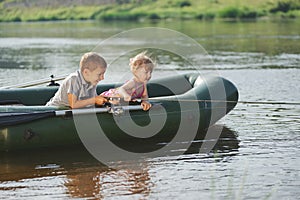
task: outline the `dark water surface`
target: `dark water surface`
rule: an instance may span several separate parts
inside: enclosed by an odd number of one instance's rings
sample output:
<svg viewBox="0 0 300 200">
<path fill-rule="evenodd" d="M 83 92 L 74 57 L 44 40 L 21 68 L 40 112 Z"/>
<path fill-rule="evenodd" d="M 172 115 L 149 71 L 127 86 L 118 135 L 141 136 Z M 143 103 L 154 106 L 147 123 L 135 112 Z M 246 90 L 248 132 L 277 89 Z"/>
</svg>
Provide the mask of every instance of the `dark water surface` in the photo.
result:
<svg viewBox="0 0 300 200">
<path fill-rule="evenodd" d="M 0 154 L 0 199 L 69 199 L 73 198 L 86 199 L 98 198 L 103 199 L 295 199 L 299 198 L 300 174 L 300 109 L 300 105 L 248 104 L 239 103 L 235 109 L 217 123 L 216 128 L 224 128 L 215 146 L 209 153 L 199 153 L 199 149 L 203 144 L 201 140 L 194 141 L 189 151 L 182 155 L 151 158 L 129 162 L 122 161 L 115 163 L 115 168 L 101 164 L 82 148 L 54 149 L 37 152 L 22 152 L 7 154 Z M 241 101 L 263 101 L 300 102 L 300 21 L 222 22 L 168 21 L 154 23 L 129 23 L 121 22 L 107 23 L 90 21 L 86 22 L 7 23 L 0 23 L 0 87 L 46 78 L 53 74 L 58 76 L 70 73 L 77 69 L 80 57 L 83 53 L 94 49 L 97 44 L 116 34 L 126 30 L 148 26 L 170 28 L 185 34 L 201 44 L 211 57 L 212 61 L 199 66 L 196 70 L 203 72 L 216 72 L 232 81 L 238 87 Z M 153 78 L 178 73 L 195 70 L 187 66 L 183 60 L 169 52 L 155 53 L 158 65 L 153 74 Z M 112 40 L 103 54 L 109 61 L 119 57 L 117 53 L 120 48 L 130 48 L 140 41 L 128 40 Z M 108 70 L 105 82 L 120 80 L 120 73 L 128 70 L 128 59 L 120 57 L 119 61 L 124 64 Z M 188 59 L 198 59 L 197 54 L 191 54 Z M 171 42 L 183 45 L 179 40 Z"/>
</svg>

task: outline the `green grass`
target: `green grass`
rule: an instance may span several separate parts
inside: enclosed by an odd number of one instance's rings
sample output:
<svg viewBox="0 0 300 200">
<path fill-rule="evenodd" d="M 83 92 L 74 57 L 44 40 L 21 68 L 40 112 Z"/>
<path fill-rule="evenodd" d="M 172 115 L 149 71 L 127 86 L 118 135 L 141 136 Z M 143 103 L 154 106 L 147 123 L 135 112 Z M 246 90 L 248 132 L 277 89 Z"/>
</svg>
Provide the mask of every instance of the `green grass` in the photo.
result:
<svg viewBox="0 0 300 200">
<path fill-rule="evenodd" d="M 142 0 L 119 0 L 114 3 L 102 5 L 89 6 L 81 5 L 66 6 L 67 0 L 61 5 L 48 5 L 52 1 L 40 0 L 40 2 L 46 1 L 45 5 L 41 4 L 36 4 L 37 0 L 28 1 L 32 3 L 28 7 L 21 4 L 25 0 L 2 0 L 0 3 L 0 22 L 11 21 L 35 21 L 58 20 L 85 20 L 89 19 L 108 20 L 125 20 L 156 19 L 166 19 L 170 18 L 181 19 L 188 19 L 211 20 L 216 18 L 241 20 L 246 19 L 255 19 L 261 17 L 300 18 L 300 0 Z M 13 5 L 7 3 L 15 3 Z"/>
</svg>

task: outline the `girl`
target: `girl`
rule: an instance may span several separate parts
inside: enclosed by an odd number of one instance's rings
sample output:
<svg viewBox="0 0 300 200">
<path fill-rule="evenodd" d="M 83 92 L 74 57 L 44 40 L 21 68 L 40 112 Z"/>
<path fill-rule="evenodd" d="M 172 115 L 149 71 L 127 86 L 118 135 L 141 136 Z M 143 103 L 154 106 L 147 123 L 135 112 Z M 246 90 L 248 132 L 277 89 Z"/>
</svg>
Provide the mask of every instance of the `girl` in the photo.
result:
<svg viewBox="0 0 300 200">
<path fill-rule="evenodd" d="M 149 80 L 150 80 L 153 69 L 155 64 L 154 63 L 151 59 L 151 58 L 146 55 L 146 52 L 143 52 L 130 59 L 130 68 L 133 74 L 133 78 L 131 79 L 121 86 L 117 88 L 111 89 L 102 93 L 101 96 L 108 97 L 119 97 L 124 98 L 125 101 L 129 101 L 133 100 L 137 98 L 141 98 L 142 100 L 141 105 L 143 109 L 145 111 L 150 109 L 151 105 L 147 100 L 148 100 L 148 94 L 146 85 Z"/>
</svg>

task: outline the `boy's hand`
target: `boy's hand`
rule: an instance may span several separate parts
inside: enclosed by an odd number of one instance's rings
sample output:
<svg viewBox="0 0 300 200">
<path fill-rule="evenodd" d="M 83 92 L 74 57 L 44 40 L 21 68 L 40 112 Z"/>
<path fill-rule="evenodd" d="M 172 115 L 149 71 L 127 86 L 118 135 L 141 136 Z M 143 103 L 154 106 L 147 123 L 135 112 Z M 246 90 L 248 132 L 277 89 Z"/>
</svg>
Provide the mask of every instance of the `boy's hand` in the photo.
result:
<svg viewBox="0 0 300 200">
<path fill-rule="evenodd" d="M 96 96 L 95 99 L 95 104 L 100 105 L 102 105 L 107 102 L 107 99 L 105 97 L 98 95 L 100 96 Z"/>
<path fill-rule="evenodd" d="M 141 105 L 144 111 L 146 111 L 150 109 L 152 105 L 147 101 L 142 101 Z"/>
</svg>

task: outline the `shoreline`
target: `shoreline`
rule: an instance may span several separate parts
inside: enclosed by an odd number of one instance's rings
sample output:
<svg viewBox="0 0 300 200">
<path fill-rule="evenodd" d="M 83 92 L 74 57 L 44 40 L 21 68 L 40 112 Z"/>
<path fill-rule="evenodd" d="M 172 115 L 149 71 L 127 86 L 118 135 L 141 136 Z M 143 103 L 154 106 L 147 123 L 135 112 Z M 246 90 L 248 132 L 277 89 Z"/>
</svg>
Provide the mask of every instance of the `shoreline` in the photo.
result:
<svg viewBox="0 0 300 200">
<path fill-rule="evenodd" d="M 206 23 L 215 23 L 220 22 L 237 23 L 258 22 L 279 21 L 283 21 L 281 22 L 288 21 L 292 22 L 295 21 L 300 21 L 300 17 L 298 18 L 289 18 L 269 17 L 259 17 L 261 18 L 249 19 L 244 19 L 224 18 L 218 18 L 211 20 L 201 20 L 193 18 L 189 19 L 182 19 L 174 18 L 160 19 L 154 20 L 142 18 L 143 19 L 131 20 L 114 20 L 84 19 L 75 19 L 69 20 L 71 19 L 51 20 L 41 20 L 21 21 L 1 21 L 0 19 L 0 24 L 3 24 L 8 23 L 6 24 L 15 23 L 63 23 L 67 22 L 70 23 L 75 22 L 73 23 L 80 22 L 95 22 L 95 23 L 99 22 L 104 23 L 121 22 L 125 22 L 132 23 L 130 22 L 141 23 L 145 22 L 149 23 L 153 23 L 153 24 L 161 22 L 170 22 L 178 20 L 181 21 L 196 21 Z"/>
<path fill-rule="evenodd" d="M 74 5 L 67 7 L 63 5 L 58 6 L 56 1 L 56 6 L 51 5 L 51 2 L 44 6 L 37 6 L 33 3 L 25 6 L 23 4 L 28 2 L 24 0 L 23 1 L 11 0 L 5 0 L 0 3 L 0 22 L 19 22 L 50 21 L 94 20 L 109 21 L 139 21 L 148 20 L 152 21 L 161 20 L 189 20 L 193 19 L 205 21 L 223 20 L 236 21 L 259 20 L 262 18 L 279 19 L 300 19 L 300 3 L 295 0 L 273 0 L 273 4 L 266 0 L 262 1 L 254 0 L 249 2 L 232 0 L 227 1 L 223 0 L 205 1 L 207 3 L 201 3 L 197 0 L 178 0 L 170 2 L 166 0 L 157 0 L 133 1 L 133 3 L 116 3 L 117 1 L 112 1 L 110 3 L 95 5 Z M 290 3 L 284 4 L 281 2 L 288 2 Z"/>
</svg>

